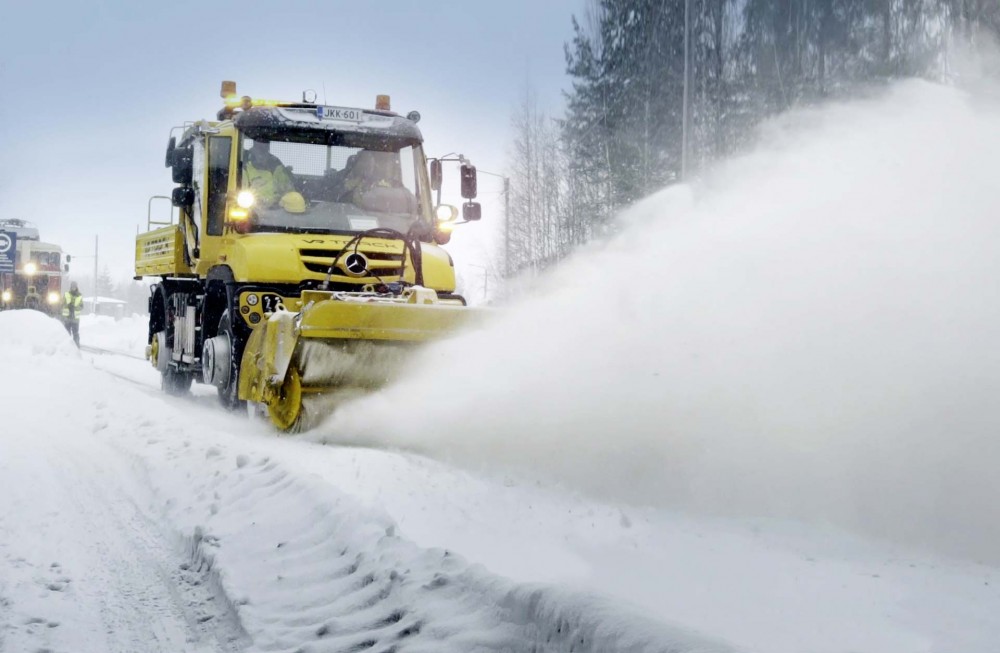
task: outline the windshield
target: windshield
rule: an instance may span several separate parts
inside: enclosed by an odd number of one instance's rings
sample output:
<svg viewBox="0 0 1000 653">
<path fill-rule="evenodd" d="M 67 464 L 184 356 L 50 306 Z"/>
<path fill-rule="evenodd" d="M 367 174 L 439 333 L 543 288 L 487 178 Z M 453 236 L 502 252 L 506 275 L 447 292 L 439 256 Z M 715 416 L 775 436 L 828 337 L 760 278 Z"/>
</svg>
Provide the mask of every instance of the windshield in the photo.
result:
<svg viewBox="0 0 1000 653">
<path fill-rule="evenodd" d="M 46 251 L 33 248 L 27 251 L 22 251 L 18 257 L 18 265 L 24 265 L 29 262 L 34 263 L 36 272 L 59 272 L 61 254 L 57 251 Z"/>
<path fill-rule="evenodd" d="M 429 214 L 429 202 L 423 155 L 420 145 L 382 140 L 374 142 L 369 138 L 363 147 L 245 138 L 242 149 L 242 188 L 254 192 L 254 229 L 258 231 L 357 232 L 377 228 L 390 228 L 405 234 L 414 222 Z"/>
<path fill-rule="evenodd" d="M 60 268 L 60 252 L 33 251 L 31 255 L 31 260 L 36 263 L 39 271 L 59 272 Z"/>
</svg>

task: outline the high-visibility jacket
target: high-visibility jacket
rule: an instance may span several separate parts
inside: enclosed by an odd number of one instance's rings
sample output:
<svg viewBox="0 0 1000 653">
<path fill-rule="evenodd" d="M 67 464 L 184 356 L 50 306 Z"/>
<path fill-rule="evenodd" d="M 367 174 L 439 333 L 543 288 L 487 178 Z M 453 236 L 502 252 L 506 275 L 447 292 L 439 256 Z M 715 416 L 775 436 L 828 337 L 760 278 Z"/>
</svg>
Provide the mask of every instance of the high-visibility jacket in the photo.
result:
<svg viewBox="0 0 1000 653">
<path fill-rule="evenodd" d="M 257 168 L 247 161 L 244 170 L 246 180 L 253 191 L 258 205 L 266 208 L 274 205 L 284 194 L 296 190 L 288 170 L 282 165 L 277 165 L 273 172 L 263 168 Z"/>
<path fill-rule="evenodd" d="M 62 315 L 64 320 L 73 321 L 78 321 L 83 308 L 83 299 L 80 293 L 74 293 L 68 291 L 64 293 L 62 308 Z"/>
</svg>

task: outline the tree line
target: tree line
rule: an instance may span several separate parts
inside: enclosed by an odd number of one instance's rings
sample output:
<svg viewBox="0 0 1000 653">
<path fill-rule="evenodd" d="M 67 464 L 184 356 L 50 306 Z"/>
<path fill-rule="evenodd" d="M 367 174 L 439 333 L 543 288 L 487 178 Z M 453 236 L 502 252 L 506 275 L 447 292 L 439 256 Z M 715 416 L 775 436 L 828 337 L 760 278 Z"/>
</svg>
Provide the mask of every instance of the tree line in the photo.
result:
<svg viewBox="0 0 1000 653">
<path fill-rule="evenodd" d="M 510 192 L 504 269 L 511 273 L 544 268 L 587 240 L 609 233 L 616 213 L 634 201 L 681 179 L 685 64 L 685 0 L 592 0 L 582 16 L 572 18 L 573 38 L 564 48 L 570 86 L 565 92 L 565 110 L 562 116 L 546 116 L 529 88 L 512 119 L 514 134 L 509 164 Z M 1000 36 L 1000 2 L 996 0 L 688 0 L 689 175 L 747 146 L 757 123 L 790 108 L 848 95 L 904 77 L 949 78 L 951 45 Z"/>
</svg>

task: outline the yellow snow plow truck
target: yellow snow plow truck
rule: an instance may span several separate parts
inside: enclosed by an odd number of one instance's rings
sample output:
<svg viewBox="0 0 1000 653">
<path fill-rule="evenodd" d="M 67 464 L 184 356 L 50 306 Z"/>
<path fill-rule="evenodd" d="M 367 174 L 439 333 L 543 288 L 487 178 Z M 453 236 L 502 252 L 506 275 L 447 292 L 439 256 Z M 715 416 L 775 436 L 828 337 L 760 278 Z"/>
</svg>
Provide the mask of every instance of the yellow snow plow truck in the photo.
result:
<svg viewBox="0 0 1000 653">
<path fill-rule="evenodd" d="M 380 387 L 402 369 L 414 345 L 450 334 L 468 320 L 472 311 L 456 293 L 453 259 L 442 249 L 458 220 L 458 208 L 441 204 L 442 161 L 459 161 L 464 222 L 480 219 L 475 168 L 464 159 L 427 159 L 415 111 L 404 117 L 390 111 L 388 96 L 378 96 L 374 109 L 321 105 L 306 93 L 300 103 L 237 97 L 234 82 L 223 82 L 224 107 L 215 120 L 189 123 L 172 131 L 165 159 L 175 182 L 170 220 L 155 221 L 147 215 L 148 231 L 136 237 L 136 278 L 157 277 L 149 301 L 148 357 L 161 374 L 163 390 L 174 395 L 188 392 L 193 381 L 216 386 L 223 406 L 267 415 L 280 431 L 294 431 L 309 427 L 347 398 Z"/>
</svg>

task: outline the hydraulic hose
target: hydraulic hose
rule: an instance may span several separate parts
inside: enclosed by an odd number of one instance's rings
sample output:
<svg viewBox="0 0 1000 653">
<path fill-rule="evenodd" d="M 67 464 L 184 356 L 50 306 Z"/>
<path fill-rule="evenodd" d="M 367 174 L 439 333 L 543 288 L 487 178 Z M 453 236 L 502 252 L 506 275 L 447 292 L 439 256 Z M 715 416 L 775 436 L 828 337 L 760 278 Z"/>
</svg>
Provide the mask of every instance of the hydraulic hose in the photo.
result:
<svg viewBox="0 0 1000 653">
<path fill-rule="evenodd" d="M 418 232 L 412 228 L 407 234 L 388 228 L 379 227 L 361 232 L 352 237 L 336 254 L 327 272 L 324 280 L 320 287 L 321 290 L 329 290 L 332 275 L 335 267 L 342 256 L 353 248 L 353 252 L 357 253 L 362 240 L 367 237 L 396 239 L 404 242 L 404 253 L 400 270 L 400 280 L 405 274 L 406 251 L 408 251 L 415 270 L 415 285 L 423 286 L 422 250 Z"/>
</svg>

